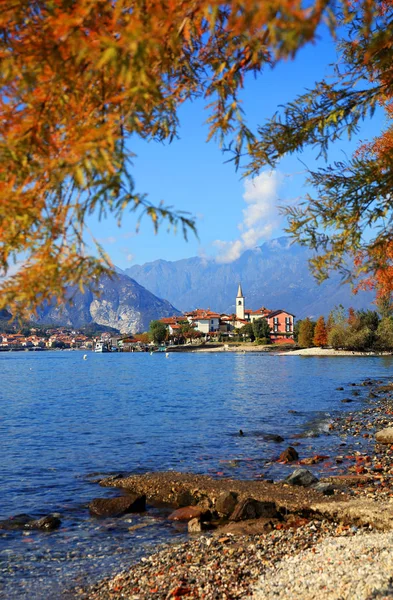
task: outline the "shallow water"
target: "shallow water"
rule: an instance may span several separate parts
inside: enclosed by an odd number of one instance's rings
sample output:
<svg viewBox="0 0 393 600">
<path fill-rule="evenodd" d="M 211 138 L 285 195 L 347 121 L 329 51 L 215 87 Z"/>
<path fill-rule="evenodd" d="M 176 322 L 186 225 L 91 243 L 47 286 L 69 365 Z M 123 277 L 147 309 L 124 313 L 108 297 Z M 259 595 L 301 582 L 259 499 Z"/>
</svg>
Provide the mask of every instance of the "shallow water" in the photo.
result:
<svg viewBox="0 0 393 600">
<path fill-rule="evenodd" d="M 89 354 L 84 362 L 82 352 L 0 353 L 0 430 L 1 450 L 0 473 L 0 519 L 22 513 L 38 516 L 53 512 L 61 513 L 62 528 L 55 533 L 0 532 L 0 598 L 54 598 L 81 582 L 92 581 L 109 574 L 156 547 L 159 542 L 177 541 L 185 536 L 184 530 L 174 528 L 160 511 L 149 510 L 145 516 L 133 515 L 119 519 L 98 521 L 89 517 L 86 505 L 94 496 L 108 496 L 117 493 L 91 484 L 95 473 L 133 473 L 170 469 L 252 479 L 261 476 L 276 478 L 286 475 L 289 468 L 272 462 L 296 437 L 301 457 L 315 453 L 333 453 L 342 440 L 326 434 L 329 420 L 340 412 L 353 412 L 363 404 L 368 388 L 356 388 L 362 394 L 355 398 L 350 383 L 370 378 L 388 378 L 393 371 L 393 357 L 302 357 L 248 353 L 171 354 L 167 360 L 164 354 Z M 281 435 L 286 441 L 277 444 L 264 438 L 268 433 Z M 132 532 L 127 529 L 136 524 L 147 525 Z M 341 404 L 343 397 L 352 397 L 352 404 Z"/>
</svg>

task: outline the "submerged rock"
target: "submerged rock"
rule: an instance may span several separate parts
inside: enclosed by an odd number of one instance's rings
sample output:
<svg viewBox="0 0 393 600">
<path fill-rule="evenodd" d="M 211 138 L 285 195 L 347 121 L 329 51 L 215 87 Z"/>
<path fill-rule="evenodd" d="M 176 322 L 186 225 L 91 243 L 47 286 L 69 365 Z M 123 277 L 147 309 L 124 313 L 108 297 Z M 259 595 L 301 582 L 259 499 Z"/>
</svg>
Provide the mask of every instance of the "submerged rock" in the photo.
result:
<svg viewBox="0 0 393 600">
<path fill-rule="evenodd" d="M 59 528 L 61 524 L 61 520 L 57 517 L 52 515 L 48 515 L 44 517 L 30 522 L 26 525 L 27 529 L 37 529 L 45 531 L 52 531 Z"/>
<path fill-rule="evenodd" d="M 89 505 L 89 511 L 93 516 L 102 517 L 115 517 L 126 513 L 135 512 L 144 512 L 146 509 L 146 495 L 131 494 L 114 498 L 97 498 L 92 500 Z"/>
<path fill-rule="evenodd" d="M 294 470 L 284 481 L 291 485 L 295 485 L 304 487 L 308 487 L 319 481 L 311 472 L 306 469 L 299 468 Z"/>
<path fill-rule="evenodd" d="M 7 519 L 0 521 L 0 529 L 5 530 L 12 530 L 25 529 L 27 524 L 35 520 L 30 516 L 26 514 L 19 514 L 21 515 L 16 515 Z"/>
<path fill-rule="evenodd" d="M 265 441 L 271 441 L 279 443 L 284 441 L 284 438 L 277 434 L 265 434 L 264 433 L 263 438 Z"/>
<path fill-rule="evenodd" d="M 35 529 L 45 531 L 51 531 L 60 527 L 62 521 L 56 516 L 52 515 L 48 515 L 39 519 L 35 519 L 26 514 L 21 514 L 2 521 L 0 521 L 0 529 L 5 530 L 28 530 Z"/>
<path fill-rule="evenodd" d="M 280 454 L 279 461 L 287 463 L 290 462 L 294 462 L 292 461 L 298 460 L 299 456 L 297 452 L 294 448 L 290 446 Z"/>
</svg>

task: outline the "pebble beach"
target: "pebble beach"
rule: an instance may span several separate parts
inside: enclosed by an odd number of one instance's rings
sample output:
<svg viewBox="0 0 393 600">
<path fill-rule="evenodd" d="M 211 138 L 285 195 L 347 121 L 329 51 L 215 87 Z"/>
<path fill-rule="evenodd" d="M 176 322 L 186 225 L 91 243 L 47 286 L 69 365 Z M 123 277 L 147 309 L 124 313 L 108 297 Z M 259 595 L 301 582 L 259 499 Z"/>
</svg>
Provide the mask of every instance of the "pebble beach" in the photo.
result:
<svg viewBox="0 0 393 600">
<path fill-rule="evenodd" d="M 373 523 L 346 522 L 342 519 L 327 519 L 313 515 L 303 515 L 299 513 L 286 516 L 282 523 L 256 525 L 252 534 L 229 533 L 224 529 L 192 535 L 186 543 L 165 546 L 126 570 L 102 581 L 92 587 L 73 590 L 73 596 L 85 599 L 140 599 L 199 598 L 207 600 L 240 598 L 304 600 L 327 598 L 332 600 L 384 598 L 393 597 L 393 533 L 389 531 L 377 531 Z M 375 507 L 376 512 L 393 509 L 393 445 L 375 443 L 375 432 L 393 425 L 393 385 L 365 380 L 352 386 L 367 386 L 368 399 L 361 411 L 333 419 L 328 429 L 345 439 L 349 436 L 357 441 L 356 450 L 347 448 L 343 441 L 343 454 L 329 458 L 340 467 L 340 474 L 328 475 L 320 480 L 332 483 L 335 495 L 348 497 Z M 312 471 L 313 459 L 304 461 Z"/>
</svg>

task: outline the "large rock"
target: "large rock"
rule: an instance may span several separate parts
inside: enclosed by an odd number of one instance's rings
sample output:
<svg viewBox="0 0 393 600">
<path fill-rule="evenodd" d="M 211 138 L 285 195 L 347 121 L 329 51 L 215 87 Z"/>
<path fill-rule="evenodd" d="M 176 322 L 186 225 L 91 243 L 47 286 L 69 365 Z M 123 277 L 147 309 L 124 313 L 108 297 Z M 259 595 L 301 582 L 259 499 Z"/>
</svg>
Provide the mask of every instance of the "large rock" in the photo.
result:
<svg viewBox="0 0 393 600">
<path fill-rule="evenodd" d="M 318 483 L 318 479 L 309 471 L 307 469 L 303 469 L 299 468 L 294 470 L 285 480 L 285 482 L 291 485 L 295 485 L 299 486 L 308 487 L 314 484 Z"/>
<path fill-rule="evenodd" d="M 92 500 L 89 505 L 89 511 L 93 516 L 102 517 L 115 517 L 126 513 L 137 512 L 144 512 L 146 509 L 146 495 L 128 494 L 128 495 L 112 498 L 97 498 Z"/>
<path fill-rule="evenodd" d="M 382 430 L 376 433 L 375 438 L 378 443 L 387 444 L 393 444 L 393 427 L 389 427 Z"/>
<path fill-rule="evenodd" d="M 262 501 L 258 501 L 252 498 L 248 498 L 243 500 L 236 505 L 235 509 L 230 517 L 230 521 L 237 521 L 260 518 L 278 518 L 279 514 L 277 510 L 274 502 Z"/>
<path fill-rule="evenodd" d="M 297 452 L 294 448 L 290 446 L 280 454 L 279 461 L 287 463 L 290 462 L 294 462 L 292 461 L 298 460 L 299 456 Z"/>
<path fill-rule="evenodd" d="M 230 492 L 224 491 L 219 494 L 215 504 L 215 509 L 220 516 L 227 517 L 231 515 L 236 507 L 238 495 L 234 492 L 228 491 Z"/>
<path fill-rule="evenodd" d="M 168 519 L 175 521 L 183 521 L 187 522 L 193 519 L 201 519 L 207 515 L 206 511 L 196 506 L 189 506 L 187 507 L 183 507 L 176 510 L 169 515 Z"/>
</svg>

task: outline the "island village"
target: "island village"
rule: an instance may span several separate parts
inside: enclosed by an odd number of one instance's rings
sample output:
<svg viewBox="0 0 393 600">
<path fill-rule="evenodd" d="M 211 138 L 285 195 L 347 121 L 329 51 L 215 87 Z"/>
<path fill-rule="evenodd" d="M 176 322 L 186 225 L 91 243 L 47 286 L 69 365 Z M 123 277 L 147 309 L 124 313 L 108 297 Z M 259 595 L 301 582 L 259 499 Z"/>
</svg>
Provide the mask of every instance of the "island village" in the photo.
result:
<svg viewBox="0 0 393 600">
<path fill-rule="evenodd" d="M 242 290 L 241 284 L 239 284 L 236 299 L 236 313 L 232 314 L 218 313 L 209 309 L 197 309 L 185 313 L 182 315 L 159 319 L 166 325 L 170 336 L 175 340 L 179 331 L 182 329 L 182 324 L 185 320 L 190 324 L 192 328 L 207 340 L 210 339 L 229 339 L 246 325 L 260 319 L 265 319 L 270 329 L 270 341 L 273 343 L 289 343 L 293 342 L 294 321 L 295 316 L 287 311 L 282 309 L 270 310 L 265 307 L 254 310 L 245 308 L 245 297 Z"/>
<path fill-rule="evenodd" d="M 232 314 L 219 313 L 209 308 L 205 309 L 199 308 L 182 314 L 158 319 L 165 327 L 167 331 L 164 346 L 177 346 L 181 344 L 190 345 L 198 343 L 230 341 L 234 339 L 246 340 L 248 336 L 244 330 L 245 326 L 261 319 L 265 320 L 269 329 L 269 343 L 278 344 L 294 344 L 294 315 L 283 309 L 270 310 L 264 306 L 256 310 L 246 309 L 245 298 L 240 282 L 235 300 L 236 312 Z M 154 346 L 154 342 L 149 340 L 148 333 L 121 335 L 106 331 L 99 334 L 89 335 L 84 331 L 66 327 L 44 327 L 38 328 L 33 326 L 22 331 L 18 330 L 0 333 L 0 351 L 17 350 L 78 349 L 84 350 L 107 351 L 134 351 L 146 349 L 150 346 Z"/>
</svg>

